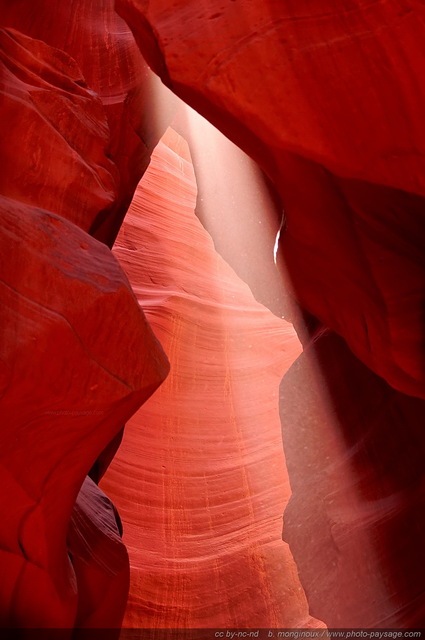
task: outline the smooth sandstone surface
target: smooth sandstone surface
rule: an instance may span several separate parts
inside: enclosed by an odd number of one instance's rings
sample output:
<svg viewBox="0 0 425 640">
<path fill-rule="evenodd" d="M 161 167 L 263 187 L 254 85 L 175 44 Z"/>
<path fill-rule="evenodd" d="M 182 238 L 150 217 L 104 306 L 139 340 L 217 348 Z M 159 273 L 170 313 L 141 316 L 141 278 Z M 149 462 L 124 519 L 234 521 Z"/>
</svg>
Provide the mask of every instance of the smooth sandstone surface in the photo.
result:
<svg viewBox="0 0 425 640">
<path fill-rule="evenodd" d="M 110 502 L 93 484 L 101 478 L 118 446 L 126 420 L 149 397 L 167 375 L 169 363 L 136 302 L 127 279 L 107 247 L 92 238 L 88 231 L 111 243 L 132 195 L 131 191 L 148 163 L 149 149 L 155 144 L 156 128 L 152 126 L 148 144 L 140 139 L 141 119 L 131 123 L 131 100 L 140 95 L 148 73 L 129 31 L 109 4 L 74 3 L 69 11 L 58 5 L 2 2 L 2 23 L 10 26 L 0 30 L 2 169 L 0 181 L 1 254 L 0 265 L 2 332 L 0 349 L 1 503 L 0 547 L 2 574 L 0 589 L 0 627 L 120 628 L 127 596 L 129 572 L 127 551 L 121 541 L 119 517 Z M 125 173 L 129 161 L 133 161 L 131 175 Z M 119 70 L 113 63 L 121 58 Z"/>
<path fill-rule="evenodd" d="M 420 432 L 424 413 L 423 307 L 424 303 L 424 143 L 420 112 L 425 101 L 419 80 L 424 66 L 423 34 L 424 6 L 410 1 L 319 3 L 248 2 L 174 1 L 171 14 L 162 0 L 120 0 L 116 5 L 133 30 L 142 52 L 164 82 L 260 163 L 279 192 L 285 217 L 279 249 L 291 277 L 293 291 L 304 312 L 306 326 L 297 321 L 308 352 L 282 381 L 285 403 L 282 410 L 285 450 L 294 497 L 285 512 L 284 538 L 290 543 L 313 614 L 331 626 L 414 627 L 424 625 L 422 556 L 423 508 L 423 439 Z"/>
<path fill-rule="evenodd" d="M 0 201 L 0 290 L 3 328 L 0 340 L 0 368 L 1 432 L 0 549 L 2 576 L 0 583 L 0 625 L 8 627 L 72 628 L 76 626 L 120 627 L 128 583 L 128 555 L 120 539 L 112 508 L 97 490 L 81 487 L 90 468 L 119 432 L 126 421 L 160 384 L 168 372 L 167 359 L 138 306 L 124 274 L 108 248 L 65 219 L 50 212 L 2 197 Z"/>
<path fill-rule="evenodd" d="M 290 544 L 309 603 L 312 615 L 321 615 L 329 627 L 402 629 L 423 628 L 425 617 L 425 582 L 422 568 L 425 562 L 423 539 L 425 533 L 423 460 L 425 447 L 423 429 L 425 410 L 424 401 L 398 392 L 364 366 L 350 351 L 342 339 L 329 331 L 323 333 L 308 346 L 283 378 L 280 390 L 280 406 L 283 442 L 293 494 L 285 512 L 284 538 Z"/>
<path fill-rule="evenodd" d="M 0 358 L 1 494 L 0 554 L 1 558 L 0 627 L 25 628 L 120 627 L 128 590 L 128 555 L 120 538 L 119 521 L 110 502 L 86 476 L 100 478 L 116 450 L 125 421 L 156 388 L 167 375 L 168 362 L 138 306 L 124 274 L 106 246 L 87 235 L 100 213 L 111 209 L 119 191 L 119 171 L 109 156 L 111 136 L 103 102 L 87 85 L 75 60 L 66 52 L 11 28 L 0 30 L 1 101 L 0 256 L 1 320 Z M 3 3 L 2 9 L 12 8 L 23 22 L 30 19 L 23 3 Z M 40 6 L 34 8 L 39 24 L 47 25 Z M 57 34 L 60 47 L 65 38 Z"/>
<path fill-rule="evenodd" d="M 284 219 L 284 212 L 277 193 L 271 182 L 256 163 L 209 122 L 188 106 L 184 105 L 178 110 L 171 126 L 188 141 L 198 189 L 195 213 L 211 236 L 217 251 L 249 287 L 256 300 L 268 308 L 276 315 L 294 322 L 297 312 L 295 301 L 282 256 L 277 255 L 276 237 Z"/>
<path fill-rule="evenodd" d="M 309 617 L 307 605 L 289 549 L 281 540 L 282 514 L 290 494 L 281 439 L 277 402 L 279 380 L 301 350 L 292 326 L 274 316 L 255 301 L 250 291 L 215 251 L 211 239 L 195 216 L 196 186 L 186 143 L 170 129 L 155 151 L 150 166 L 138 188 L 114 248 L 114 254 L 126 272 L 145 313 L 170 360 L 170 375 L 155 395 L 128 421 L 122 445 L 100 485 L 119 507 L 131 566 L 131 587 L 124 625 L 163 628 L 242 627 L 305 627 L 321 625 Z"/>
</svg>

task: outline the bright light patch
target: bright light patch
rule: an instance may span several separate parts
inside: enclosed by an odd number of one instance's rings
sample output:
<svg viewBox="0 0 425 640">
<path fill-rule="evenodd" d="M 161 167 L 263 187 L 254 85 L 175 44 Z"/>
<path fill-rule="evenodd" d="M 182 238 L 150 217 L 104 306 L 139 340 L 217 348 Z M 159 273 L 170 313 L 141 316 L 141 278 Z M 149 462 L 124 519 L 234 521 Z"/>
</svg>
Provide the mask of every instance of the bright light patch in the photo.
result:
<svg viewBox="0 0 425 640">
<path fill-rule="evenodd" d="M 283 210 L 282 215 L 281 224 L 277 233 L 276 236 L 273 252 L 274 262 L 275 266 L 277 263 L 277 255 L 279 244 L 280 237 L 281 233 L 284 223 L 285 219 L 285 214 Z"/>
</svg>

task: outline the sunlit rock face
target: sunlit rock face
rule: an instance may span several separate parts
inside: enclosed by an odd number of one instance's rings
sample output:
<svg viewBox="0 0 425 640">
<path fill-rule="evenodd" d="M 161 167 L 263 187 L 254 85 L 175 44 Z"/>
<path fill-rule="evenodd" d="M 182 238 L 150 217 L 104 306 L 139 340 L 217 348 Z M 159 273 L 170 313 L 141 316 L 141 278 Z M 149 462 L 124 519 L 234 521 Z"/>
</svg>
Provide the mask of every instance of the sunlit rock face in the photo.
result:
<svg viewBox="0 0 425 640">
<path fill-rule="evenodd" d="M 425 616 L 424 581 L 421 569 L 425 562 L 423 539 L 425 534 L 423 461 L 425 448 L 423 431 L 424 401 L 396 391 L 357 360 L 340 337 L 327 332 L 308 346 L 284 377 L 281 385 L 280 400 L 284 447 L 293 494 L 285 513 L 284 539 L 288 541 L 293 552 L 313 615 L 321 615 L 331 627 L 379 627 L 394 628 L 423 627 Z"/>
<path fill-rule="evenodd" d="M 118 506 L 124 526 L 124 537 L 130 556 L 132 579 L 125 625 L 153 627 L 308 627 L 320 624 L 310 618 L 306 602 L 288 546 L 281 541 L 282 513 L 290 494 L 282 446 L 277 403 L 278 381 L 301 350 L 292 326 L 278 319 L 255 301 L 248 288 L 215 252 L 212 241 L 194 215 L 196 188 L 192 166 L 183 140 L 171 130 L 154 152 L 150 166 L 138 188 L 113 251 L 126 272 L 152 326 L 169 357 L 171 369 L 166 382 L 128 423 L 122 445 L 101 485 Z"/>
<path fill-rule="evenodd" d="M 293 319 L 298 315 L 285 269 L 278 262 L 275 250 L 276 238 L 284 216 L 281 204 L 274 188 L 258 165 L 208 121 L 185 104 L 173 121 L 173 127 L 188 141 L 198 189 L 195 212 L 212 238 L 217 251 L 249 287 L 256 300 L 271 310 L 279 317 Z"/>
<path fill-rule="evenodd" d="M 344 338 L 358 358 L 400 391 L 425 397 L 422 323 L 424 299 L 423 248 L 425 228 L 423 221 L 425 186 L 423 154 L 425 140 L 422 122 L 423 89 L 419 81 L 425 64 L 423 37 L 424 7 L 409 1 L 367 2 L 363 0 L 351 0 L 337 6 L 327 0 L 284 4 L 279 0 L 255 0 L 251 2 L 176 0 L 170 13 L 168 0 L 117 0 L 117 8 L 131 27 L 148 62 L 170 87 L 258 161 L 276 183 L 286 214 L 286 229 L 282 237 L 282 248 L 299 303 Z"/>
</svg>

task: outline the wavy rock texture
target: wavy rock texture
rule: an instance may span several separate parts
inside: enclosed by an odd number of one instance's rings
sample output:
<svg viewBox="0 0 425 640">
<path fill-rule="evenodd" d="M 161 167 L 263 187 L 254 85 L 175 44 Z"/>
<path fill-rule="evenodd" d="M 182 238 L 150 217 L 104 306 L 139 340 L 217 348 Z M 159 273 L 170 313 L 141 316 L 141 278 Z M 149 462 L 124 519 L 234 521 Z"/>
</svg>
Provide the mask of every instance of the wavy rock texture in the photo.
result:
<svg viewBox="0 0 425 640">
<path fill-rule="evenodd" d="M 282 385 L 284 438 L 294 496 L 287 509 L 285 537 L 291 544 L 313 614 L 333 626 L 424 626 L 423 577 L 423 435 L 424 361 L 423 356 L 424 258 L 423 90 L 422 86 L 424 5 L 413 0 L 314 2 L 180 0 L 116 0 L 149 63 L 171 87 L 260 163 L 279 191 L 275 213 L 285 210 L 281 249 L 313 339 Z M 112 0 L 60 3 L 1 0 L 1 76 L 0 283 L 3 328 L 0 339 L 1 488 L 0 493 L 0 621 L 1 625 L 56 627 L 120 626 L 128 581 L 127 555 L 119 539 L 120 521 L 112 505 L 95 485 L 105 472 L 122 437 L 123 424 L 167 375 L 167 362 L 116 261 L 89 233 L 111 246 L 150 153 L 174 112 L 174 102 L 147 68 L 124 21 L 116 15 Z M 172 360 L 173 372 L 166 387 L 136 416 L 106 484 L 121 503 L 133 565 L 133 583 L 126 624 L 153 626 L 291 626 L 320 624 L 309 618 L 293 559 L 280 539 L 280 516 L 290 495 L 276 417 L 277 381 L 298 353 L 293 331 L 261 308 L 213 251 L 211 242 L 193 218 L 195 186 L 186 146 L 170 132 L 138 197 L 116 250 Z M 217 212 L 219 229 L 229 223 L 225 210 Z"/>
<path fill-rule="evenodd" d="M 345 340 L 321 342 L 313 376 L 306 364 L 305 379 L 294 370 L 283 382 L 285 394 L 284 425 L 290 477 L 295 496 L 289 507 L 286 539 L 290 542 L 313 614 L 331 626 L 424 625 L 422 596 L 425 580 L 414 558 L 422 558 L 423 504 L 423 439 L 418 431 L 423 405 L 414 397 L 424 398 L 423 318 L 425 283 L 424 256 L 424 135 L 420 113 L 425 102 L 420 81 L 424 65 L 423 30 L 425 10 L 422 4 L 408 0 L 327 2 L 282 3 L 277 0 L 254 0 L 248 3 L 188 0 L 175 0 L 171 14 L 165 0 L 118 0 L 117 8 L 131 26 L 143 54 L 165 83 L 260 163 L 278 189 L 285 214 L 280 246 L 297 299 L 305 313 L 306 328 L 297 319 L 299 333 L 314 342 L 324 330 L 338 333 Z"/>
<path fill-rule="evenodd" d="M 90 478 L 86 477 L 73 508 L 67 538 L 68 550 L 78 587 L 78 608 L 74 624 L 76 628 L 112 629 L 120 626 L 122 615 L 126 605 L 129 585 L 129 566 L 128 557 L 121 538 L 121 524 L 115 508 L 110 501 Z"/>
<path fill-rule="evenodd" d="M 52 211 L 76 224 L 86 231 L 90 229 L 99 212 L 109 208 L 115 200 L 119 176 L 116 167 L 107 156 L 109 141 L 109 130 L 101 101 L 85 86 L 80 70 L 72 58 L 63 52 L 11 29 L 0 31 L 2 80 L 3 93 L 1 106 L 2 126 L 5 142 L 2 146 L 0 159 L 2 168 L 0 186 L 2 195 Z M 27 152 L 18 154 L 18 145 Z"/>
<path fill-rule="evenodd" d="M 31 101 L 27 101 L 24 127 L 21 110 L 24 106 L 15 104 L 13 115 L 8 114 L 9 154 L 18 155 L 21 169 L 29 179 L 12 176 L 18 194 L 28 198 L 43 183 L 47 208 L 68 217 L 78 210 L 83 228 L 88 228 L 94 236 L 112 246 L 137 184 L 149 163 L 150 154 L 168 125 L 175 110 L 175 98 L 148 68 L 127 25 L 115 12 L 113 0 L 78 0 L 71 3 L 55 3 L 45 0 L 35 3 L 24 0 L 1 0 L 0 5 L 3 26 L 11 27 L 54 48 L 49 50 L 44 44 L 24 42 L 31 48 L 25 62 L 36 75 L 41 75 L 44 81 L 43 89 L 51 89 L 49 93 L 38 91 L 40 81 L 29 90 Z M 54 68 L 60 63 L 60 76 L 53 77 L 55 91 L 45 83 L 51 80 L 48 56 L 45 68 L 38 66 L 47 51 L 53 59 Z M 107 169 L 112 174 L 113 180 L 105 170 L 94 178 L 98 183 L 93 186 L 93 177 L 88 174 L 92 158 Z M 103 119 L 101 152 L 93 148 L 94 137 L 98 135 L 94 122 L 99 119 L 99 111 Z M 31 150 L 31 154 L 16 154 L 16 139 Z M 93 91 L 99 99 L 95 116 L 89 113 Z M 88 103 L 81 123 L 82 98 Z M 28 119 L 28 111 L 31 107 L 40 113 Z M 46 131 L 45 118 L 54 131 Z M 103 191 L 107 191 L 103 202 L 98 202 Z M 50 167 L 46 167 L 46 156 L 50 158 Z M 93 212 L 86 212 L 87 207 L 93 207 Z M 28 82 L 28 73 L 21 80 Z M 23 39 L 15 34 L 21 44 Z"/>
<path fill-rule="evenodd" d="M 162 628 L 189 627 L 317 626 L 319 622 L 311 620 L 290 552 L 281 539 L 282 513 L 290 493 L 282 448 L 276 393 L 280 378 L 301 349 L 291 325 L 276 318 L 253 299 L 251 292 L 215 252 L 211 239 L 194 215 L 196 186 L 185 143 L 171 129 L 152 155 L 152 163 L 139 186 L 114 248 L 114 254 L 122 264 L 150 322 L 170 358 L 171 372 L 166 382 L 128 423 L 123 443 L 101 484 L 117 505 L 124 523 L 124 538 L 130 555 L 131 585 L 125 625 Z"/>
<path fill-rule="evenodd" d="M 419 81 L 425 62 L 422 44 L 425 8 L 416 2 L 349 0 L 337 5 L 328 1 L 281 4 L 280 0 L 257 0 L 247 3 L 212 0 L 175 0 L 171 13 L 168 0 L 117 0 L 117 8 L 132 28 L 145 58 L 167 85 L 259 162 L 272 178 L 281 195 L 287 222 L 281 245 L 298 300 L 314 316 L 345 338 L 352 351 L 368 366 L 401 392 L 425 397 L 422 323 L 425 285 L 423 256 L 424 230 L 423 217 L 425 188 L 423 155 L 425 142 L 421 113 L 425 98 Z"/>
<path fill-rule="evenodd" d="M 283 441 L 293 494 L 285 513 L 284 536 L 293 552 L 313 615 L 322 615 L 330 627 L 348 627 L 423 628 L 425 619 L 425 594 L 422 568 L 425 562 L 423 539 L 425 534 L 423 461 L 425 449 L 423 430 L 424 401 L 398 393 L 355 358 L 339 336 L 327 332 L 309 345 L 283 378 L 280 395 Z M 333 397 L 328 396 L 328 388 L 333 389 Z"/>
</svg>

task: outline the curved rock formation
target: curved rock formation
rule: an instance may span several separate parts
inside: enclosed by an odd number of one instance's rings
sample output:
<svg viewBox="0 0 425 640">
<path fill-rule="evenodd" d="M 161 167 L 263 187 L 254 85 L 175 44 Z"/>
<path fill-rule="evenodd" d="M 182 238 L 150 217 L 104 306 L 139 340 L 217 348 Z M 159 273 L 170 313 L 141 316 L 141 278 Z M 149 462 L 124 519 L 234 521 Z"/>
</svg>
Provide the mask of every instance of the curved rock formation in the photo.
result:
<svg viewBox="0 0 425 640">
<path fill-rule="evenodd" d="M 102 103 L 85 85 L 80 69 L 69 55 L 12 29 L 5 29 L 0 31 L 2 82 L 2 127 L 4 138 L 0 153 L 2 168 L 0 187 L 2 195 L 52 211 L 76 224 L 87 232 L 100 212 L 111 207 L 116 197 L 119 177 L 116 167 L 107 155 L 110 140 L 108 127 Z M 18 154 L 18 145 L 26 151 Z"/>
<path fill-rule="evenodd" d="M 106 508 L 103 522 L 97 514 L 102 500 L 93 489 L 80 490 L 87 472 L 126 421 L 167 375 L 167 361 L 136 302 L 123 273 L 108 249 L 71 223 L 53 213 L 1 198 L 1 296 L 3 327 L 0 347 L 2 428 L 0 505 L 3 515 L 0 537 L 1 573 L 1 626 L 36 627 L 84 627 L 94 619 L 97 626 L 119 626 L 125 601 L 125 585 L 128 568 L 125 547 L 118 543 L 118 530 L 112 536 L 105 531 L 117 529 Z M 105 603 L 99 593 L 93 593 L 93 580 L 102 581 L 115 605 L 108 608 L 108 615 L 97 615 L 99 606 L 105 614 Z M 98 544 L 108 551 L 100 562 L 94 559 L 88 569 L 82 568 L 92 547 L 95 559 Z M 93 605 L 90 611 L 85 610 L 89 593 Z"/>
<path fill-rule="evenodd" d="M 284 535 L 291 546 L 313 615 L 332 626 L 423 626 L 424 441 L 422 433 L 425 369 L 423 349 L 425 194 L 422 69 L 424 6 L 415 0 L 365 0 L 282 2 L 278 0 L 117 0 L 118 17 L 112 0 L 62 2 L 1 0 L 1 78 L 0 277 L 2 328 L 0 339 L 0 507 L 0 625 L 18 627 L 118 627 L 122 618 L 129 575 L 119 515 L 95 483 L 102 478 L 121 440 L 124 424 L 167 375 L 167 360 L 138 305 L 125 275 L 109 251 L 150 153 L 176 110 L 173 98 L 149 70 L 135 43 L 164 82 L 255 159 L 275 185 L 275 207 L 259 205 L 258 221 L 269 231 L 255 246 L 269 246 L 281 222 L 280 260 L 286 263 L 303 317 L 292 315 L 307 348 L 282 381 L 282 422 L 293 496 L 286 511 Z M 290 495 L 277 424 L 277 383 L 300 350 L 291 328 L 260 307 L 215 253 L 207 235 L 194 219 L 195 185 L 187 147 L 170 132 L 141 188 L 116 250 L 173 364 L 168 384 L 136 416 L 105 484 L 121 504 L 134 569 L 126 624 L 153 626 L 314 626 L 289 548 L 280 541 L 280 517 Z M 216 207 L 215 235 L 230 227 L 224 204 L 232 189 L 214 202 L 214 188 L 206 195 L 204 178 L 214 167 L 190 138 L 199 186 L 210 202 L 196 206 L 200 216 Z M 262 292 L 265 271 L 252 267 L 262 257 L 252 248 L 252 261 L 231 257 L 262 300 L 282 316 L 291 295 Z"/>
<path fill-rule="evenodd" d="M 243 627 L 306 627 L 319 625 L 308 614 L 306 602 L 290 552 L 281 539 L 282 513 L 290 494 L 282 448 L 276 394 L 280 378 L 301 349 L 291 325 L 276 318 L 254 300 L 248 288 L 215 252 L 211 239 L 194 215 L 196 188 L 192 166 L 182 140 L 171 129 L 152 155 L 152 162 L 138 188 L 113 250 L 126 272 L 152 326 L 170 358 L 171 372 L 166 382 L 127 424 L 123 443 L 101 484 L 117 505 L 124 523 L 124 537 L 130 556 L 132 580 L 125 625 L 162 628 Z"/>
<path fill-rule="evenodd" d="M 415 2 L 350 0 L 337 9 L 329 1 L 281 4 L 280 0 L 256 0 L 246 3 L 211 0 L 175 0 L 171 15 L 168 0 L 117 0 L 117 8 L 132 28 L 144 56 L 166 84 L 256 160 L 266 170 L 279 190 L 286 216 L 286 229 L 282 237 L 282 250 L 300 304 L 345 339 L 354 353 L 368 366 L 401 392 L 425 397 L 422 325 L 425 283 L 422 250 L 424 235 L 423 213 L 425 189 L 423 156 L 425 143 L 420 112 L 425 99 L 419 82 L 425 62 L 422 45 L 425 8 Z"/>
<path fill-rule="evenodd" d="M 423 522 L 423 439 L 418 431 L 425 394 L 423 319 L 425 283 L 424 255 L 424 141 L 420 111 L 425 100 L 419 80 L 424 63 L 423 38 L 424 8 L 416 2 L 389 0 L 385 2 L 350 1 L 336 7 L 326 2 L 282 3 L 277 0 L 234 2 L 175 0 L 171 15 L 164 0 L 117 0 L 118 9 L 131 26 L 143 54 L 165 83 L 260 163 L 278 189 L 286 217 L 279 247 L 291 278 L 295 295 L 305 313 L 306 328 L 298 321 L 298 328 L 310 350 L 320 350 L 315 376 L 307 375 L 304 401 L 302 377 L 293 374 L 283 382 L 286 400 L 292 393 L 301 406 L 284 409 L 290 478 L 294 477 L 294 498 L 288 512 L 288 537 L 314 614 L 330 625 L 419 626 L 424 622 L 422 599 L 425 581 L 413 558 L 421 558 Z M 345 340 L 328 340 L 315 342 L 324 331 L 338 334 Z M 314 379 L 319 391 L 309 399 L 308 384 Z M 306 448 L 311 465 L 300 466 Z M 335 508 L 327 505 L 334 490 L 337 495 Z M 403 519 L 413 524 L 400 530 Z M 375 581 L 368 578 L 368 571 L 377 573 Z M 411 442 L 415 442 L 415 456 L 411 459 Z M 400 459 L 412 469 L 404 472 Z"/>
<path fill-rule="evenodd" d="M 11 28 L 0 30 L 2 80 L 1 127 L 3 133 L 0 211 L 1 225 L 0 293 L 2 312 L 0 351 L 1 451 L 0 455 L 1 503 L 0 548 L 2 575 L 0 587 L 0 627 L 120 627 L 127 594 L 129 570 L 127 552 L 120 539 L 116 515 L 108 500 L 86 476 L 89 470 L 96 481 L 101 477 L 118 445 L 123 424 L 166 377 L 168 362 L 137 304 L 127 280 L 108 248 L 87 234 L 106 211 L 111 212 L 119 199 L 119 171 L 110 157 L 111 136 L 103 102 L 89 89 L 75 60 L 65 52 Z M 20 2 L 21 20 L 28 19 Z M 41 25 L 44 16 L 36 15 Z"/>
</svg>

